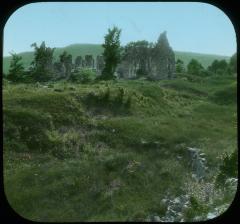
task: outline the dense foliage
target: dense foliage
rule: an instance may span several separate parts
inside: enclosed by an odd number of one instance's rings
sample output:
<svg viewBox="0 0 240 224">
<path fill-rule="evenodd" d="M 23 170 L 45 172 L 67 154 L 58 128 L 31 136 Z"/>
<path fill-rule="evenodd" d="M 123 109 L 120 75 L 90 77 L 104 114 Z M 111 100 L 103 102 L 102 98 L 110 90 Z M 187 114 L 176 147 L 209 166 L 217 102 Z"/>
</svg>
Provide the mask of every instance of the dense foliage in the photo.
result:
<svg viewBox="0 0 240 224">
<path fill-rule="evenodd" d="M 46 47 L 45 42 L 41 42 L 43 43 L 38 47 L 36 43 L 34 43 L 30 46 L 34 47 L 35 50 L 34 55 L 34 59 L 32 63 L 31 72 L 31 74 L 34 80 L 37 81 L 48 81 L 53 78 L 54 75 L 53 70 L 53 56 L 54 48 Z"/>
<path fill-rule="evenodd" d="M 21 64 L 21 60 L 22 58 L 16 54 L 12 54 L 12 60 L 10 66 L 9 73 L 7 78 L 11 81 L 15 82 L 19 82 L 23 81 L 24 72 L 24 68 L 22 62 Z M 6 75 L 5 76 L 6 78 Z"/>
<path fill-rule="evenodd" d="M 178 59 L 176 62 L 176 73 L 181 73 L 185 72 L 184 62 L 182 60 Z"/>
<path fill-rule="evenodd" d="M 108 34 L 105 35 L 105 42 L 103 45 L 104 50 L 103 55 L 105 63 L 105 65 L 102 72 L 101 79 L 107 80 L 112 79 L 114 79 L 114 74 L 116 70 L 116 68 L 120 61 L 121 57 L 120 39 L 120 35 L 121 31 L 119 28 L 115 27 L 111 28 L 113 29 L 108 29 Z"/>
<path fill-rule="evenodd" d="M 187 67 L 187 72 L 192 75 L 201 75 L 201 73 L 202 73 L 204 69 L 203 67 L 197 60 L 193 59 L 189 62 L 189 63 Z"/>
<path fill-rule="evenodd" d="M 93 82 L 96 78 L 96 72 L 95 72 L 90 69 L 81 69 L 83 70 L 73 72 L 70 77 L 70 81 L 71 81 L 75 83 L 89 83 Z"/>
</svg>

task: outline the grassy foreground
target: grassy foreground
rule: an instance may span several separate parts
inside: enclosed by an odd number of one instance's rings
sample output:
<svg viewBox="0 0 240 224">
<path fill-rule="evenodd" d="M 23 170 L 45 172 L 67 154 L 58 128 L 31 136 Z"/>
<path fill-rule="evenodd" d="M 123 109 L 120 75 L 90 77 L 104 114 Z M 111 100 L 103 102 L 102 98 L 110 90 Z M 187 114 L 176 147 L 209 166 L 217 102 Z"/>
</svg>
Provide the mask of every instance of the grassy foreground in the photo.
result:
<svg viewBox="0 0 240 224">
<path fill-rule="evenodd" d="M 191 182 L 191 171 L 186 156 L 186 147 L 198 147 L 206 154 L 209 180 L 217 174 L 221 156 L 224 152 L 231 153 L 237 148 L 236 77 L 216 77 L 196 78 L 186 77 L 173 80 L 153 82 L 147 81 L 113 81 L 90 84 L 73 84 L 61 82 L 46 85 L 4 84 L 3 89 L 4 137 L 4 190 L 10 204 L 17 213 L 26 218 L 37 221 L 129 221 L 143 220 L 150 214 L 165 215 L 166 207 L 161 201 L 166 195 L 177 196 L 185 193 L 184 183 Z M 193 211 L 189 208 L 184 214 L 185 219 L 191 221 L 196 216 L 203 212 L 208 212 L 209 208 L 199 201 L 201 209 Z M 231 204 L 234 195 L 226 195 L 215 201 L 215 205 Z"/>
</svg>

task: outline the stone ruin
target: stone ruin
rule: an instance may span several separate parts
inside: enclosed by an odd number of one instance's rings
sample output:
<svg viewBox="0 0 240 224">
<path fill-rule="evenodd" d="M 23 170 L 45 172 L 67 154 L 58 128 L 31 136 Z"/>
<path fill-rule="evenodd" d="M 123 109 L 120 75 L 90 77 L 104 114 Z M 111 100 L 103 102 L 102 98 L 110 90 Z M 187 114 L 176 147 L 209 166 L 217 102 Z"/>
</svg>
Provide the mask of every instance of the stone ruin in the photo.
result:
<svg viewBox="0 0 240 224">
<path fill-rule="evenodd" d="M 157 43 L 153 44 L 146 41 L 131 42 L 124 47 L 125 54 L 122 58 L 121 63 L 117 67 L 115 74 L 118 78 L 131 79 L 137 78 L 141 76 L 147 78 L 154 80 L 167 79 L 171 79 L 175 77 L 175 56 L 173 51 L 168 42 L 167 37 L 166 31 L 161 33 L 158 39 Z M 71 67 L 73 71 L 78 71 L 82 69 L 91 69 L 96 72 L 97 76 L 101 75 L 102 71 L 104 67 L 104 60 L 103 55 L 97 55 L 95 59 L 93 55 L 88 54 L 83 57 L 78 55 L 75 59 L 75 62 Z M 66 77 L 66 73 L 69 74 L 67 67 L 60 63 L 55 63 L 55 70 L 57 70 L 60 77 Z"/>
<path fill-rule="evenodd" d="M 168 42 L 165 30 L 160 36 L 156 45 L 153 49 L 150 66 L 150 76 L 154 79 L 169 79 L 174 78 L 175 68 L 175 56 L 173 51 Z"/>
<path fill-rule="evenodd" d="M 104 67 L 104 59 L 102 55 L 98 55 L 96 58 L 96 67 L 97 75 L 101 75 L 101 73 Z"/>
<path fill-rule="evenodd" d="M 85 55 L 84 63 L 84 67 L 87 68 L 92 69 L 90 68 L 95 68 L 94 65 L 95 65 L 93 56 L 91 55 Z"/>
<path fill-rule="evenodd" d="M 200 149 L 188 147 L 187 150 L 189 152 L 191 168 L 193 173 L 193 177 L 198 181 L 204 179 L 206 175 L 206 172 L 208 168 L 206 164 L 206 162 L 205 153 L 202 153 L 200 150 Z"/>
<path fill-rule="evenodd" d="M 117 69 L 120 78 L 128 78 L 126 79 L 137 78 L 139 70 L 144 76 L 154 80 L 167 79 L 171 79 L 175 77 L 175 57 L 174 52 L 170 46 L 166 35 L 166 31 L 160 34 L 158 41 L 155 45 L 150 45 L 145 41 L 139 41 L 138 44 L 137 49 L 130 50 L 130 53 L 125 56 L 120 64 Z M 137 50 L 141 48 L 141 52 Z M 131 44 L 129 47 L 131 48 Z"/>
</svg>

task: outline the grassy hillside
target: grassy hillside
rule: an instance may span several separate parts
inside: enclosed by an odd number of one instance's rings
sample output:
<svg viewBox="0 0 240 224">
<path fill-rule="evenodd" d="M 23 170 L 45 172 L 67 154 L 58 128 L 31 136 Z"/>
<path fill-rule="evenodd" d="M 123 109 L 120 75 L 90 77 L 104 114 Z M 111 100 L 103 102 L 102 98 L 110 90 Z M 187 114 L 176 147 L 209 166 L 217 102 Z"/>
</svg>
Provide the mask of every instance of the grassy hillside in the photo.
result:
<svg viewBox="0 0 240 224">
<path fill-rule="evenodd" d="M 167 196 L 173 198 L 186 193 L 191 195 L 190 206 L 183 211 L 183 219 L 189 221 L 198 216 L 206 218 L 206 214 L 218 206 L 222 205 L 229 206 L 235 194 L 228 190 L 224 192 L 220 191 L 210 195 L 212 202 L 207 203 L 200 197 L 205 186 L 211 186 L 221 163 L 220 156 L 225 152 L 230 153 L 237 148 L 236 112 L 236 80 L 232 77 L 207 77 L 188 80 L 187 78 L 154 82 L 144 81 L 112 81 L 89 84 L 53 83 L 46 86 L 20 84 L 16 85 L 5 83 L 3 90 L 4 134 L 4 187 L 7 198 L 11 206 L 23 217 L 37 221 L 68 221 L 142 221 L 152 215 L 165 216 L 167 207 L 163 199 Z M 191 168 L 187 154 L 186 147 L 199 147 L 206 155 L 208 170 L 205 182 L 201 183 L 195 182 L 191 176 Z M 194 192 L 190 194 L 192 186 Z"/>
<path fill-rule="evenodd" d="M 58 59 L 59 55 L 65 50 L 71 54 L 72 54 L 74 60 L 76 56 L 80 56 L 78 55 L 84 56 L 87 54 L 91 54 L 96 57 L 96 56 L 101 54 L 103 51 L 101 45 L 95 44 L 75 44 L 62 48 L 56 48 L 54 55 L 55 59 Z M 196 59 L 205 67 L 209 66 L 212 62 L 213 60 L 217 59 L 219 60 L 224 59 L 229 60 L 230 57 L 224 56 L 212 55 L 195 53 L 187 52 L 177 52 L 179 51 L 175 52 L 176 56 L 176 60 L 180 59 L 187 65 L 192 58 Z M 23 63 L 25 67 L 29 66 L 33 58 L 33 53 L 31 52 L 25 52 L 18 54 L 23 57 L 22 58 Z M 3 62 L 3 70 L 6 74 L 9 68 L 11 57 L 4 57 Z"/>
</svg>

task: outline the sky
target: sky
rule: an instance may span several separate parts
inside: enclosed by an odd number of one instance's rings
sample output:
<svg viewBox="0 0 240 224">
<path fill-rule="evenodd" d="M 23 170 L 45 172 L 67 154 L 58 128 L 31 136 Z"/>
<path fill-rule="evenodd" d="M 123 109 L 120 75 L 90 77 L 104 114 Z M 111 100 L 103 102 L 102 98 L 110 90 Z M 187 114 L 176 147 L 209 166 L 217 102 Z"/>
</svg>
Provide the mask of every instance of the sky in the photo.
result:
<svg viewBox="0 0 240 224">
<path fill-rule="evenodd" d="M 23 6 L 14 12 L 9 18 L 4 28 L 4 56 L 9 56 L 11 52 L 17 53 L 34 50 L 29 46 L 35 42 L 39 45 L 43 40 L 50 47 L 64 47 L 71 44 L 84 43 L 102 44 L 107 30 L 115 25 L 122 30 L 120 39 L 122 46 L 132 41 L 145 40 L 152 42 L 156 42 L 161 32 L 167 31 L 167 36 L 171 47 L 176 51 L 192 52 L 230 56 L 236 52 L 236 36 L 234 28 L 230 20 L 223 11 L 212 5 L 205 3 L 159 3 L 140 2 L 132 3 L 128 2 L 124 3 L 103 2 L 97 3 L 86 2 L 84 3 L 69 3 L 71 2 L 55 3 L 33 3 Z"/>
</svg>

